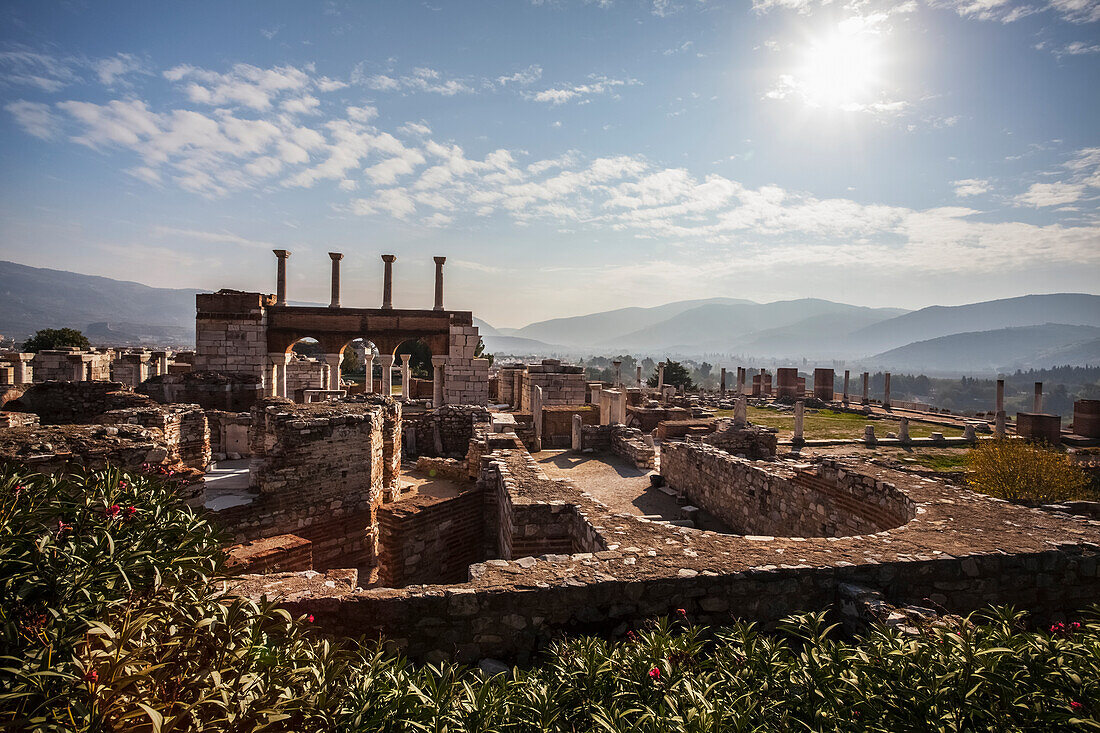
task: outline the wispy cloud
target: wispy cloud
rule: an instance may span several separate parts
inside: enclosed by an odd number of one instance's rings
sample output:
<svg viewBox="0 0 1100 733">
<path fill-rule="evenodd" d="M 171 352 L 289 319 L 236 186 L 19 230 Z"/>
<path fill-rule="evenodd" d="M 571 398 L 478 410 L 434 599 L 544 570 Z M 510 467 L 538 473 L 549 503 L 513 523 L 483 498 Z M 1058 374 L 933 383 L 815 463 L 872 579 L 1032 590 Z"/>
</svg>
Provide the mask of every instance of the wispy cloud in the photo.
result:
<svg viewBox="0 0 1100 733">
<path fill-rule="evenodd" d="M 985 179 L 961 179 L 953 182 L 954 189 L 956 197 L 970 197 L 980 195 L 986 193 L 990 190 L 990 182 Z"/>
<path fill-rule="evenodd" d="M 626 86 L 641 85 L 640 81 L 632 78 L 622 79 L 613 78 L 601 75 L 591 75 L 586 83 L 572 84 L 546 89 L 527 95 L 529 99 L 537 102 L 548 103 L 555 106 L 568 102 L 575 101 L 583 103 L 589 101 L 591 97 L 599 95 L 610 94 L 614 97 L 617 89 Z"/>
</svg>

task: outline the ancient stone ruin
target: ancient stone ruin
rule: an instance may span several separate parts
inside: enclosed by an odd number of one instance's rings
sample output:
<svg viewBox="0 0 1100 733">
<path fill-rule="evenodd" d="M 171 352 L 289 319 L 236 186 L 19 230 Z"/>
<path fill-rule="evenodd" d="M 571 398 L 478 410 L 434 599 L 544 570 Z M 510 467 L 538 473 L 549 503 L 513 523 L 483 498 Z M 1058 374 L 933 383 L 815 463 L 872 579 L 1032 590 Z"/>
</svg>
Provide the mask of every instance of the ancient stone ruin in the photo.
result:
<svg viewBox="0 0 1100 733">
<path fill-rule="evenodd" d="M 588 381 L 583 368 L 550 359 L 495 367 L 475 355 L 479 338 L 471 313 L 443 308 L 443 257 L 437 257 L 434 307 L 404 311 L 392 307 L 394 255 L 384 255 L 381 307 L 346 308 L 340 295 L 340 253 L 330 253 L 332 276 L 329 306 L 288 306 L 285 274 L 290 253 L 278 249 L 276 294 L 224 291 L 197 295 L 194 353 L 138 350 L 51 351 L 3 354 L 6 403 L 0 413 L 0 458 L 47 472 L 112 465 L 171 476 L 185 500 L 225 529 L 237 593 L 272 597 L 334 634 L 378 635 L 416 659 L 525 659 L 561 631 L 613 631 L 683 607 L 700 623 L 722 624 L 734 617 L 770 622 L 790 613 L 836 605 L 851 586 L 873 589 L 894 604 L 919 603 L 960 613 L 999 602 L 1051 613 L 1081 606 L 1100 597 L 1100 520 L 1079 514 L 1019 506 L 968 491 L 940 479 L 862 459 L 801 452 L 820 446 L 965 446 L 1013 427 L 1020 436 L 1053 441 L 1097 438 L 1097 404 L 1079 402 L 1070 434 L 1042 412 L 1041 398 L 1010 427 L 999 401 L 991 420 L 970 422 L 963 437 L 912 437 L 908 426 L 935 417 L 898 401 L 871 402 L 864 372 L 861 401 L 826 367 L 803 376 L 795 367 L 751 374 L 743 366 L 713 394 L 684 395 L 665 383 L 661 364 L 656 387 L 624 386 L 618 365 L 609 383 Z M 864 431 L 829 441 L 806 439 L 806 407 L 815 403 L 867 417 Z M 747 420 L 749 401 L 790 409 L 795 425 L 791 438 Z M 414 379 L 409 360 L 394 355 L 409 340 L 430 349 L 432 380 Z M 351 346 L 367 364 L 363 385 L 341 377 L 341 363 Z M 897 421 L 897 433 L 876 434 L 874 421 L 886 415 Z M 317 345 L 312 356 L 293 351 L 304 338 Z"/>
</svg>

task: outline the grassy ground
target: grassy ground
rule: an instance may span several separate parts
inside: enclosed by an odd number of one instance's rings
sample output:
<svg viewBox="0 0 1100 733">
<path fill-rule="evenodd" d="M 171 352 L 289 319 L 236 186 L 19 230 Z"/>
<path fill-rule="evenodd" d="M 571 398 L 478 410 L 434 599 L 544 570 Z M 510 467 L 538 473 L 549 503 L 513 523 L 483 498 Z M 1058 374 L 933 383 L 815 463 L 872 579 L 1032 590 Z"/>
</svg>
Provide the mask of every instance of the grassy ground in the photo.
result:
<svg viewBox="0 0 1100 733">
<path fill-rule="evenodd" d="M 804 431 L 806 440 L 825 439 L 857 439 L 863 436 L 864 426 L 868 424 L 874 425 L 877 437 L 885 437 L 888 432 L 898 432 L 900 421 L 892 419 L 869 420 L 863 415 L 825 409 L 817 411 L 807 410 L 804 423 Z M 752 423 L 778 429 L 780 439 L 790 439 L 793 435 L 794 417 L 792 413 L 750 406 L 748 410 L 748 419 Z M 961 436 L 963 430 L 909 421 L 909 430 L 911 438 L 929 437 L 932 432 L 942 432 L 946 437 Z M 718 417 L 732 417 L 734 412 L 728 409 L 715 412 Z"/>
</svg>

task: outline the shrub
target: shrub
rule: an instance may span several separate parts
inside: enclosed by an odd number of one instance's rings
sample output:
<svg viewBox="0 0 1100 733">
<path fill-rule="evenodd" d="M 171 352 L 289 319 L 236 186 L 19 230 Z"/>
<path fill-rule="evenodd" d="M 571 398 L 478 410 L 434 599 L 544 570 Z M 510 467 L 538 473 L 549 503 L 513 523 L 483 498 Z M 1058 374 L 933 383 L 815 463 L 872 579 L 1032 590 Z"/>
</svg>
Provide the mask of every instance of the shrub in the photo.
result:
<svg viewBox="0 0 1100 733">
<path fill-rule="evenodd" d="M 866 730 L 871 731 L 1065 730 L 1100 727 L 1100 608 L 1089 618 L 1029 633 L 1020 614 L 1003 609 L 954 627 L 930 627 L 915 637 L 882 627 L 855 642 L 838 640 L 821 612 L 788 619 L 771 635 L 748 623 L 716 629 L 692 627 L 685 612 L 614 641 L 592 637 L 568 637 L 555 642 L 537 666 L 487 678 L 459 665 L 413 665 L 371 643 L 341 646 L 316 637 L 307 619 L 294 619 L 271 605 L 234 597 L 218 579 L 222 559 L 213 527 L 178 502 L 165 479 L 110 470 L 53 478 L 0 468 L 0 729 L 20 731 L 440 731 L 465 732 L 608 731 Z"/>
<path fill-rule="evenodd" d="M 66 347 L 73 347 L 84 349 L 90 348 L 90 342 L 80 331 L 69 328 L 45 329 L 37 331 L 35 335 L 26 341 L 23 346 L 23 350 L 27 352 L 35 352 Z"/>
<path fill-rule="evenodd" d="M 969 453 L 966 464 L 969 471 L 968 482 L 971 487 L 980 492 L 1009 501 L 1045 503 L 1087 498 L 1088 476 L 1059 452 L 1019 439 L 997 439 L 982 441 Z"/>
</svg>

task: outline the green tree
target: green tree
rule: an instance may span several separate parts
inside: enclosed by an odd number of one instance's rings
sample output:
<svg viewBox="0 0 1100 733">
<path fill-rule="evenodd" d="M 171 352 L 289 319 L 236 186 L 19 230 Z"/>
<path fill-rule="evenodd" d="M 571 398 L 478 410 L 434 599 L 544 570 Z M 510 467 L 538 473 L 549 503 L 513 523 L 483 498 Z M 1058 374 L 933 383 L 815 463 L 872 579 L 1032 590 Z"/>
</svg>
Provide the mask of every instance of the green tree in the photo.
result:
<svg viewBox="0 0 1100 733">
<path fill-rule="evenodd" d="M 35 335 L 24 343 L 23 350 L 27 352 L 35 352 L 66 347 L 73 347 L 85 349 L 90 348 L 90 342 L 80 331 L 69 328 L 45 329 L 37 331 Z"/>
<path fill-rule="evenodd" d="M 673 361 L 667 361 L 665 364 L 664 379 L 664 384 L 668 386 L 682 387 L 686 390 L 691 390 L 696 387 L 687 368 L 679 362 Z M 658 385 L 658 372 L 656 371 L 647 381 L 648 386 L 655 387 Z"/>
<path fill-rule="evenodd" d="M 341 363 L 341 373 L 344 375 L 351 375 L 363 372 L 365 366 L 354 349 L 347 347 L 343 353 L 343 359 Z"/>
<path fill-rule="evenodd" d="M 410 365 L 412 376 L 416 378 L 429 380 L 433 378 L 432 353 L 429 346 L 421 340 L 408 340 L 399 345 L 395 352 L 395 364 L 401 364 L 400 356 L 407 353 L 411 354 Z"/>
</svg>

